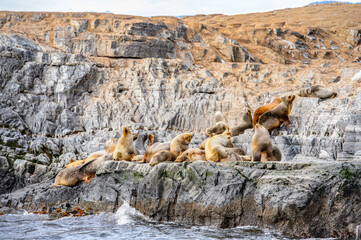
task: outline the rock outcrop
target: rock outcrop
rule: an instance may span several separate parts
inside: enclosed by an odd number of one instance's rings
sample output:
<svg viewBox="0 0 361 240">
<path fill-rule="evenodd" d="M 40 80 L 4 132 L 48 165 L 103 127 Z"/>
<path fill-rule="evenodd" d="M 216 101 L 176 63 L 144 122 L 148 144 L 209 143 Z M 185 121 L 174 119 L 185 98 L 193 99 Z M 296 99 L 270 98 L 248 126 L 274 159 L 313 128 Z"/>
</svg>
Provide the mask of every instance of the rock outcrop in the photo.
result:
<svg viewBox="0 0 361 240">
<path fill-rule="evenodd" d="M 69 202 L 92 206 L 95 211 L 113 211 L 124 200 L 154 219 L 228 227 L 253 224 L 280 230 L 296 237 L 298 231 L 314 236 L 330 236 L 333 230 L 350 228 L 354 232 L 360 216 L 352 210 L 360 207 L 356 200 L 360 192 L 359 176 L 361 155 L 361 83 L 354 78 L 360 71 L 359 58 L 361 49 L 359 15 L 360 5 L 347 5 L 331 4 L 310 6 L 267 13 L 230 16 L 222 15 L 201 15 L 179 19 L 171 17 L 154 17 L 150 18 L 93 13 L 42 13 L 0 12 L 0 177 L 3 183 L 0 187 L 1 206 L 38 210 L 42 201 L 49 208 L 61 203 Z M 278 97 L 297 93 L 301 89 L 318 84 L 337 91 L 337 98 L 325 99 L 296 97 L 290 117 L 291 128 L 282 127 L 272 132 L 272 140 L 279 147 L 286 162 L 273 165 L 245 163 L 217 166 L 207 163 L 161 164 L 153 169 L 147 165 L 119 162 L 108 162 L 102 165 L 92 183 L 71 188 L 49 188 L 56 174 L 71 159 L 81 159 L 93 152 L 103 149 L 107 139 L 120 137 L 122 128 L 127 125 L 134 131 L 152 132 L 159 141 L 168 141 L 180 133 L 192 132 L 193 138 L 190 147 L 197 147 L 205 138 L 204 130 L 214 125 L 213 115 L 219 110 L 231 128 L 239 125 L 247 108 L 250 112 Z M 247 129 L 244 134 L 232 138 L 234 146 L 241 148 L 249 155 L 253 129 Z M 321 20 L 312 16 L 321 11 L 326 17 Z M 98 188 L 103 194 L 98 199 L 92 195 Z M 101 190 L 101 184 L 108 181 L 114 184 Z M 319 218 L 319 223 L 308 215 L 315 212 Z M 322 164 L 305 164 L 323 159 Z M 214 192 L 216 196 L 208 198 L 207 191 Z M 152 184 L 153 192 L 144 189 Z M 343 213 L 339 212 L 342 207 L 350 209 Z M 127 181 L 127 186 L 120 185 L 120 181 Z M 208 178 L 204 171 L 213 173 Z"/>
<path fill-rule="evenodd" d="M 50 180 L 28 186 L 12 193 L 1 195 L 0 201 L 3 206 L 26 209 L 30 211 L 37 211 L 44 208 L 50 214 L 57 209 L 62 208 L 66 202 L 68 208 L 79 207 L 85 209 L 91 208 L 94 213 L 105 211 L 109 212 L 114 211 L 125 201 L 142 213 L 158 221 L 169 221 L 197 225 L 210 225 L 224 228 L 242 225 L 255 225 L 278 230 L 289 236 L 300 237 L 302 233 L 307 236 L 322 237 L 331 236 L 334 231 L 339 232 L 348 229 L 354 233 L 361 217 L 361 198 L 361 162 L 347 163 L 330 163 L 326 161 L 293 163 L 289 162 L 277 163 L 261 163 L 241 162 L 229 164 L 212 164 L 207 162 L 177 163 L 161 163 L 154 167 L 145 164 L 126 162 L 107 161 L 101 165 L 97 172 L 97 176 L 87 185 L 81 184 L 73 188 L 63 186 L 53 187 Z"/>
</svg>

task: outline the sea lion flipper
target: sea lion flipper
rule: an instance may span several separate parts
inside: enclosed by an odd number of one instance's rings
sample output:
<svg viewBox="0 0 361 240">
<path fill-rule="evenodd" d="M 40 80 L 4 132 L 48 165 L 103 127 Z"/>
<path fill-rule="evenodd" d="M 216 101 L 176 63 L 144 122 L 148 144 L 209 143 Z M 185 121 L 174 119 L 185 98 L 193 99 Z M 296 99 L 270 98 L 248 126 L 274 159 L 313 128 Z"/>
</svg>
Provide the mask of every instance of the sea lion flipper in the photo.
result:
<svg viewBox="0 0 361 240">
<path fill-rule="evenodd" d="M 93 177 L 94 179 L 95 173 L 90 174 L 92 175 L 87 176 L 85 180 L 84 181 L 85 184 L 89 184 L 92 179 Z"/>
<path fill-rule="evenodd" d="M 80 173 L 80 171 L 84 171 L 86 168 L 88 166 L 96 160 L 98 159 L 94 159 L 92 160 L 87 162 L 82 165 L 78 170 Z"/>
</svg>

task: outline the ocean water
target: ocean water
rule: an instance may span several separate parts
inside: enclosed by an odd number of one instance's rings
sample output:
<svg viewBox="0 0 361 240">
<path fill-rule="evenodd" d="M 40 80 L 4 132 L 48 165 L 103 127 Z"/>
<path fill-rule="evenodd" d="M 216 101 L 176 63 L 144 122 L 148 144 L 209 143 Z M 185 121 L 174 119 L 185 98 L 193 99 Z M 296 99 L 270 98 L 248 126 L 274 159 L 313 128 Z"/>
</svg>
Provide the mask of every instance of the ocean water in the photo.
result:
<svg viewBox="0 0 361 240">
<path fill-rule="evenodd" d="M 105 213 L 96 215 L 77 217 L 65 217 L 60 219 L 52 220 L 46 215 L 41 215 L 24 213 L 20 214 L 8 214 L 0 216 L 0 239 L 88 239 L 155 239 L 159 240 L 164 239 L 185 239 L 189 240 L 194 239 L 263 239 L 267 240 L 276 239 L 287 239 L 279 234 L 265 231 L 255 227 L 240 227 L 228 229 L 222 229 L 211 227 L 203 227 L 183 225 L 172 223 L 162 223 L 151 221 L 125 203 L 119 209 L 115 214 Z"/>
</svg>

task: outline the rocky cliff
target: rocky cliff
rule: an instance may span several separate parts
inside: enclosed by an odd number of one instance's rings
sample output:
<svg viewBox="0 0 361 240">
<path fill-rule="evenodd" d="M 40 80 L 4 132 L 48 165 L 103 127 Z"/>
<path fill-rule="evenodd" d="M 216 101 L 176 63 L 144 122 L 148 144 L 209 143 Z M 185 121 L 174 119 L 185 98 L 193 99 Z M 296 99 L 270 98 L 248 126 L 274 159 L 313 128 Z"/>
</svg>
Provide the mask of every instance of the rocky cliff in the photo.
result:
<svg viewBox="0 0 361 240">
<path fill-rule="evenodd" d="M 33 200 L 28 191 L 40 191 L 42 182 L 51 182 L 57 172 L 72 158 L 80 159 L 92 152 L 102 149 L 106 140 L 112 137 L 119 138 L 123 126 L 129 126 L 135 131 L 142 130 L 153 132 L 159 141 L 168 140 L 181 132 L 192 132 L 194 136 L 191 145 L 196 146 L 205 138 L 204 130 L 214 123 L 214 112 L 221 111 L 231 127 L 236 126 L 247 109 L 252 111 L 276 97 L 297 93 L 302 88 L 317 84 L 323 85 L 336 91 L 338 97 L 326 100 L 296 97 L 290 117 L 292 124 L 289 130 L 283 127 L 271 133 L 273 140 L 281 148 L 283 160 L 291 163 L 316 161 L 320 158 L 328 162 L 324 166 L 337 180 L 346 165 L 352 176 L 360 176 L 358 163 L 361 158 L 361 80 L 353 77 L 360 71 L 361 47 L 361 7 L 357 5 L 330 4 L 309 6 L 297 9 L 288 9 L 265 13 L 229 16 L 223 15 L 202 15 L 182 18 L 162 17 L 149 18 L 93 13 L 42 13 L 0 12 L 0 169 L 3 183 L 0 193 L 8 194 L 26 186 L 28 199 L 20 204 L 10 201 L 9 206 L 20 208 Z M 216 204 L 204 196 L 183 195 L 162 196 L 164 188 L 170 190 L 173 183 L 161 180 L 156 183 L 162 194 L 144 197 L 151 205 L 147 207 L 141 198 L 132 205 L 157 219 L 231 227 L 247 223 L 245 216 L 255 210 L 262 208 L 262 193 L 279 219 L 274 223 L 249 218 L 251 223 L 278 229 L 293 235 L 300 231 L 316 236 L 330 236 L 330 227 L 318 232 L 311 230 L 311 225 L 300 225 L 295 218 L 305 219 L 312 206 L 325 208 L 331 192 L 346 191 L 350 199 L 360 194 L 360 183 L 354 180 L 350 191 L 328 185 L 325 195 L 318 187 L 330 180 L 322 177 L 315 179 L 316 187 L 307 188 L 310 194 L 302 207 L 293 202 L 291 195 L 274 195 L 284 202 L 287 197 L 295 211 L 287 215 L 283 207 L 271 199 L 272 191 L 263 185 L 254 184 L 261 178 L 242 174 L 233 183 L 232 176 L 237 172 L 236 167 L 211 166 L 221 175 L 231 171 L 229 177 L 225 177 L 226 185 L 249 190 L 250 212 L 242 208 L 231 208 L 238 217 L 225 215 L 228 220 L 212 220 L 210 206 Z M 253 130 L 246 130 L 245 134 L 233 138 L 234 144 L 249 153 Z M 199 221 L 186 214 L 191 209 L 180 204 L 181 212 L 175 210 L 183 197 L 185 204 L 195 204 L 199 212 L 210 211 Z M 355 228 L 360 218 L 359 211 L 342 222 L 336 221 L 330 225 L 335 228 Z M 102 172 L 109 165 L 104 165 L 92 184 L 79 187 L 83 195 L 110 174 L 113 179 L 115 173 Z M 224 206 L 234 201 L 242 205 L 243 194 L 232 190 Z M 303 184 L 308 178 L 301 179 L 310 167 L 305 165 L 299 173 L 300 183 L 288 180 L 288 184 Z M 155 211 L 153 205 L 162 198 L 167 204 Z M 254 179 L 252 187 L 242 187 L 245 179 Z M 205 163 L 194 165 L 199 169 L 212 167 Z M 132 168 L 144 168 L 151 175 L 149 167 L 132 165 Z M 126 163 L 113 163 L 127 170 Z M 269 174 L 269 181 L 281 181 Z M 318 226 L 331 223 L 325 218 Z M 163 170 L 159 169 L 153 174 L 162 176 Z M 278 191 L 289 191 L 283 184 Z M 340 214 L 334 209 L 328 209 L 331 214 Z M 168 207 L 174 213 L 164 214 Z M 119 194 L 114 199 L 127 199 Z M 354 201 L 350 206 L 360 208 Z M 252 172 L 254 165 L 246 167 Z M 0 199 L 9 199 L 7 194 Z"/>
<path fill-rule="evenodd" d="M 360 186 L 361 162 L 347 163 L 339 162 L 335 163 L 323 162 L 317 164 L 308 162 L 296 163 L 261 163 L 241 162 L 229 164 L 211 164 L 206 162 L 164 163 L 152 167 L 147 164 L 127 162 L 106 161 L 97 171 L 97 175 L 88 185 L 82 184 L 72 188 L 63 186 L 53 187 L 50 179 L 1 196 L 1 202 L 3 206 L 34 211 L 44 210 L 52 216 L 58 217 L 67 212 L 72 212 L 75 208 L 90 209 L 94 212 L 106 211 L 111 212 L 119 208 L 125 201 L 142 213 L 158 221 L 168 221 L 196 225 L 211 225 L 224 228 L 242 225 L 255 225 L 270 229 L 281 231 L 289 236 L 298 237 L 306 236 L 321 237 L 329 237 L 336 233 L 340 234 L 347 229 L 354 233 L 361 219 L 361 191 Z"/>
</svg>

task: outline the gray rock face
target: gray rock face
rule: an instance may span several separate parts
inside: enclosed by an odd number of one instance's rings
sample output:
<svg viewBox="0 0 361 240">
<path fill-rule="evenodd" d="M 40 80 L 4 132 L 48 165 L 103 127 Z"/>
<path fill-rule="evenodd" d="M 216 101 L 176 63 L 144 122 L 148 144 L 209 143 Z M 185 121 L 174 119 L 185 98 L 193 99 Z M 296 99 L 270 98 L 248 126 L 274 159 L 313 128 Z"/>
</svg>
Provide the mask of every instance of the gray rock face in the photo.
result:
<svg viewBox="0 0 361 240">
<path fill-rule="evenodd" d="M 295 67 L 270 74 L 270 70 L 257 64 L 231 65 L 224 64 L 221 76 L 213 74 L 208 70 L 179 59 L 169 60 L 163 58 L 129 59 L 115 59 L 108 62 L 93 63 L 85 56 L 52 51 L 44 51 L 44 47 L 18 36 L 1 34 L 1 46 L 4 50 L 1 56 L 1 76 L 0 109 L 1 113 L 0 124 L 8 128 L 14 128 L 22 132 L 27 131 L 31 133 L 33 138 L 28 140 L 23 146 L 35 146 L 34 142 L 41 134 L 51 140 L 61 136 L 59 143 L 49 144 L 58 146 L 56 152 L 60 155 L 70 152 L 88 154 L 95 150 L 102 150 L 100 144 L 94 149 L 85 149 L 83 143 L 90 140 L 92 131 L 101 131 L 101 142 L 105 142 L 108 137 L 113 137 L 125 126 L 139 127 L 143 126 L 148 130 L 152 130 L 165 137 L 160 140 L 171 140 L 171 135 L 164 135 L 164 130 L 179 131 L 192 131 L 201 138 L 205 136 L 196 132 L 202 132 L 214 123 L 212 117 L 215 111 L 221 111 L 232 128 L 242 116 L 244 107 L 249 106 L 253 109 L 271 100 L 277 93 L 285 90 L 275 88 L 275 92 L 259 92 L 256 100 L 248 87 L 282 77 L 286 79 L 300 72 L 300 76 L 308 76 L 305 85 L 317 80 L 319 75 L 312 71 L 301 72 Z M 355 142 L 345 142 L 346 127 L 358 126 L 360 119 L 360 95 L 350 84 L 338 89 L 338 97 L 320 102 L 317 98 L 297 98 L 290 116 L 293 123 L 291 129 L 282 128 L 273 132 L 274 140 L 280 147 L 283 154 L 283 159 L 290 160 L 297 154 L 317 157 L 322 149 L 334 159 L 353 159 L 360 145 Z M 148 41 L 162 32 L 170 32 L 170 38 L 186 37 L 183 27 L 177 28 L 176 32 L 171 32 L 165 24 L 135 24 L 125 27 L 129 38 L 140 36 Z M 234 139 L 250 154 L 249 140 L 253 132 L 249 131 Z M 342 82 L 349 81 L 347 74 L 352 75 L 357 69 L 341 69 Z M 241 68 L 238 78 L 243 82 L 227 84 L 224 83 Z M 221 43 L 237 45 L 239 44 L 219 35 L 216 39 L 219 47 Z M 18 140 L 2 137 L 2 142 L 10 143 Z M 104 134 L 102 129 L 112 129 L 114 133 Z M 137 58 L 145 58 L 135 53 Z"/>
<path fill-rule="evenodd" d="M 0 110 L 0 125 L 4 126 L 8 128 L 15 128 L 19 130 L 19 131 L 23 131 L 28 128 L 21 117 L 15 112 L 9 108 L 5 108 Z"/>
<path fill-rule="evenodd" d="M 82 183 L 73 188 L 62 186 L 53 188 L 50 181 L 26 187 L 13 193 L 1 195 L 0 199 L 2 206 L 22 208 L 32 211 L 40 209 L 44 206 L 48 209 L 61 207 L 65 203 L 83 208 L 92 208 L 94 212 L 105 211 L 115 211 L 125 201 L 141 212 L 155 220 L 166 221 L 198 225 L 210 225 L 220 227 L 234 227 L 240 225 L 255 225 L 277 230 L 294 237 L 300 237 L 300 233 L 317 237 L 323 237 L 330 236 L 334 230 L 341 231 L 348 229 L 354 232 L 360 223 L 361 212 L 356 209 L 360 209 L 361 183 L 361 162 L 347 163 L 336 163 L 320 162 L 315 164 L 305 163 L 260 163 L 242 162 L 230 164 L 214 164 L 206 162 L 182 163 L 161 163 L 154 167 L 144 164 L 126 162 L 106 161 L 98 168 L 96 177 L 87 185 Z"/>
</svg>

